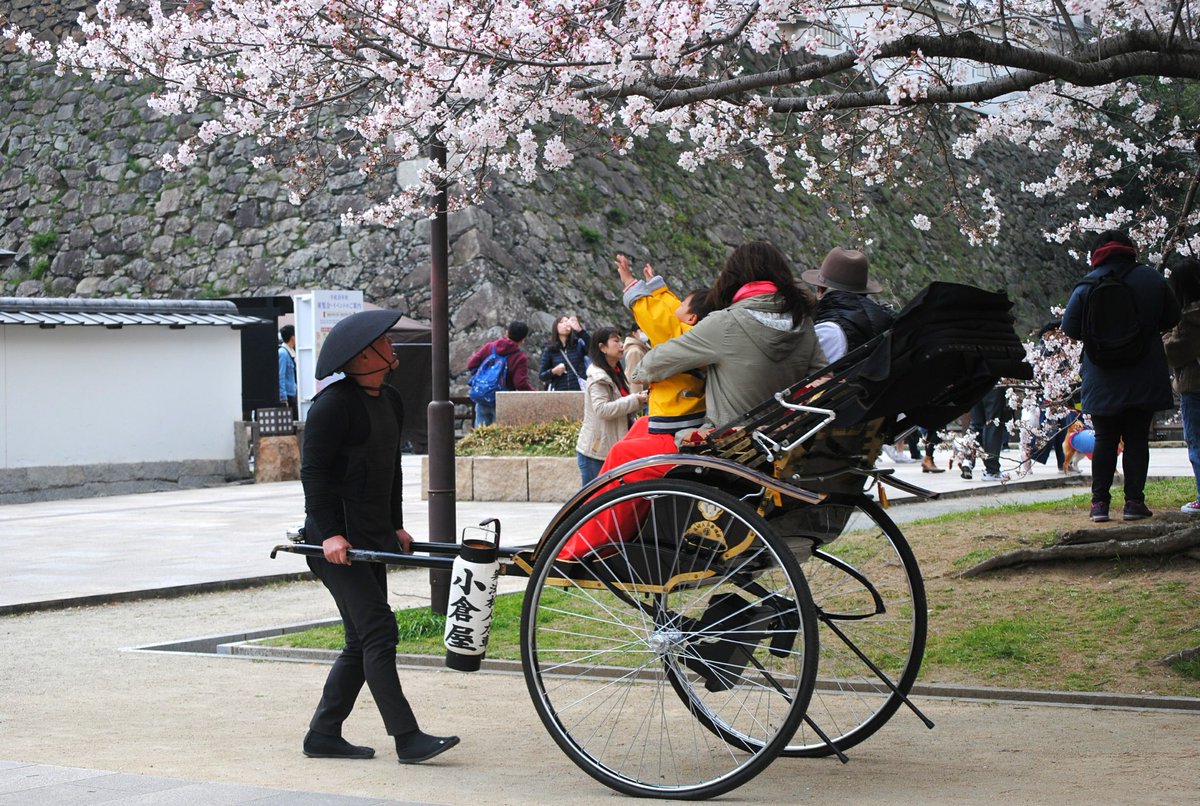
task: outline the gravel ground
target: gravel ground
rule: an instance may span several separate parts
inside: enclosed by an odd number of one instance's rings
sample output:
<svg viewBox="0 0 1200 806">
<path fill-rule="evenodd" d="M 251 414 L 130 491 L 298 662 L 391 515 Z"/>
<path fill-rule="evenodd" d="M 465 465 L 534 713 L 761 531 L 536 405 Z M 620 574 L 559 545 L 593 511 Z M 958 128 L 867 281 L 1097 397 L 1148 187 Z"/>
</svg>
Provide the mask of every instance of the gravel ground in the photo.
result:
<svg viewBox="0 0 1200 806">
<path fill-rule="evenodd" d="M 367 763 L 305 759 L 298 747 L 328 667 L 319 664 L 260 661 L 192 654 L 128 651 L 132 648 L 201 636 L 255 630 L 337 616 L 330 599 L 317 583 L 299 582 L 263 589 L 0 617 L 0 681 L 0 759 L 210 781 L 447 804 L 630 803 L 585 775 L 559 751 L 538 721 L 521 676 L 402 670 L 402 680 L 426 730 L 460 733 L 464 743 L 434 764 L 409 768 L 396 765 L 383 729 L 366 693 L 345 729 L 348 739 L 377 747 L 380 755 Z M 727 803 L 949 804 L 990 800 L 1007 803 L 1104 804 L 1191 802 L 1200 790 L 1200 716 L 1193 713 L 989 704 L 923 699 L 920 704 L 938 725 L 932 732 L 903 712 L 871 740 L 851 752 L 848 766 L 832 760 L 778 760 L 750 783 L 721 800 Z M 422 599 L 428 583 L 424 570 L 392 572 L 393 604 L 408 606 Z"/>
</svg>

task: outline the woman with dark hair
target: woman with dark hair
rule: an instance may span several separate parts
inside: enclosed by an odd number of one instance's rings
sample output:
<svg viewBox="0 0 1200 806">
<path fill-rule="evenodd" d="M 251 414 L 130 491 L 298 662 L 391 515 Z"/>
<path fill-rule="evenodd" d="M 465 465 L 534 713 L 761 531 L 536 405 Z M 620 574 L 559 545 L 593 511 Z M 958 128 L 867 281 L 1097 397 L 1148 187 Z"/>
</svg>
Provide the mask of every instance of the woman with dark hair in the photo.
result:
<svg viewBox="0 0 1200 806">
<path fill-rule="evenodd" d="M 728 257 L 721 272 L 709 293 L 709 308 L 713 310 L 725 309 L 748 296 L 743 291 L 747 286 L 760 283 L 773 285 L 779 298 L 776 307 L 791 314 L 793 327 L 799 327 L 806 316 L 811 316 L 816 306 L 816 300 L 808 290 L 798 285 L 790 265 L 782 252 L 771 243 L 764 241 L 753 241 L 738 248 Z"/>
<path fill-rule="evenodd" d="M 1163 336 L 1163 343 L 1169 365 L 1172 369 L 1175 388 L 1180 398 L 1180 410 L 1185 440 L 1197 487 L 1197 498 L 1181 506 L 1181 512 L 1200 516 L 1200 260 L 1187 258 L 1171 268 L 1168 282 L 1182 310 L 1180 322 Z"/>
<path fill-rule="evenodd" d="M 707 425 L 718 425 L 729 422 L 826 363 L 824 355 L 817 340 L 811 315 L 816 301 L 810 292 L 798 285 L 788 261 L 774 245 L 757 240 L 737 248 L 727 259 L 706 300 L 713 311 L 686 334 L 651 348 L 633 373 L 632 380 L 653 382 L 690 370 L 707 366 Z"/>
<path fill-rule="evenodd" d="M 578 391 L 584 387 L 588 362 L 588 334 L 575 317 L 563 315 L 557 318 L 553 324 L 548 342 L 543 352 L 539 376 L 548 391 Z"/>
<path fill-rule="evenodd" d="M 631 392 L 620 362 L 623 352 L 623 340 L 616 328 L 604 327 L 598 329 L 588 342 L 591 364 L 587 370 L 583 422 L 576 445 L 577 457 L 583 487 L 595 479 L 609 450 L 628 431 L 630 416 L 638 412 L 646 401 L 648 392 Z"/>
</svg>

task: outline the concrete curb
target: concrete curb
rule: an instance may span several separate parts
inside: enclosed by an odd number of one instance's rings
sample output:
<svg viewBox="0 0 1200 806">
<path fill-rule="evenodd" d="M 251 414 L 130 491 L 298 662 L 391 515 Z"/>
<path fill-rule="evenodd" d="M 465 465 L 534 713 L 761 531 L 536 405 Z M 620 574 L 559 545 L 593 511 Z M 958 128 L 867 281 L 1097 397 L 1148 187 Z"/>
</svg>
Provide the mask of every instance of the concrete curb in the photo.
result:
<svg viewBox="0 0 1200 806">
<path fill-rule="evenodd" d="M 1172 696 L 1137 695 L 1103 692 L 1080 692 L 978 687 L 949 684 L 916 684 L 911 692 L 911 696 L 966 700 L 1026 703 L 1070 707 L 1148 709 L 1200 713 L 1200 698 Z M 252 642 L 235 641 L 218 646 L 218 654 L 251 659 L 333 664 L 339 653 L 334 650 L 325 650 L 263 646 Z M 444 668 L 443 656 L 402 654 L 397 656 L 398 667 L 415 669 Z M 485 659 L 480 670 L 484 672 L 517 675 L 523 674 L 521 661 Z"/>
<path fill-rule="evenodd" d="M 310 580 L 315 578 L 310 571 L 305 571 L 228 580 L 221 580 L 158 588 L 98 594 L 41 601 L 0 605 L 0 617 L 45 611 L 104 605 L 158 598 L 174 598 L 203 593 L 243 590 L 287 582 Z"/>
</svg>

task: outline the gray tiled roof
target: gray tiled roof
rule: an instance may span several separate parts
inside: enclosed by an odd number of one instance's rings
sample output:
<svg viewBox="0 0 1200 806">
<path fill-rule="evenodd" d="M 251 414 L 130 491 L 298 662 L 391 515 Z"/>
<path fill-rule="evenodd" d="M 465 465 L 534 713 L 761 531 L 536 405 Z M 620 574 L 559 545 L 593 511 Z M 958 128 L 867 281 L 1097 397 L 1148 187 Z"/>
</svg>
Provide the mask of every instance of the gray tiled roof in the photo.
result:
<svg viewBox="0 0 1200 806">
<path fill-rule="evenodd" d="M 96 326 L 112 328 L 149 325 L 174 327 L 199 326 L 227 326 L 239 328 L 268 321 L 257 317 L 240 314 L 233 302 L 209 300 L 88 299 L 62 298 L 26 298 L 0 297 L 0 324 L 47 326 Z"/>
</svg>

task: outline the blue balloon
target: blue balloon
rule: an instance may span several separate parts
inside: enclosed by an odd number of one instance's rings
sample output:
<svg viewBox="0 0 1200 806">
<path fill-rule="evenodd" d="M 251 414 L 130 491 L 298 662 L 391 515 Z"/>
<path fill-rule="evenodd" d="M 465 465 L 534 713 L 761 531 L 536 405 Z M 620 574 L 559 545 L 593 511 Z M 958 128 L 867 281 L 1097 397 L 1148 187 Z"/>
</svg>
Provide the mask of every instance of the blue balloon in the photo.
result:
<svg viewBox="0 0 1200 806">
<path fill-rule="evenodd" d="M 1095 435 L 1093 430 L 1089 429 L 1085 429 L 1077 432 L 1071 437 L 1071 445 L 1076 451 L 1090 456 L 1094 452 L 1095 442 Z"/>
</svg>

